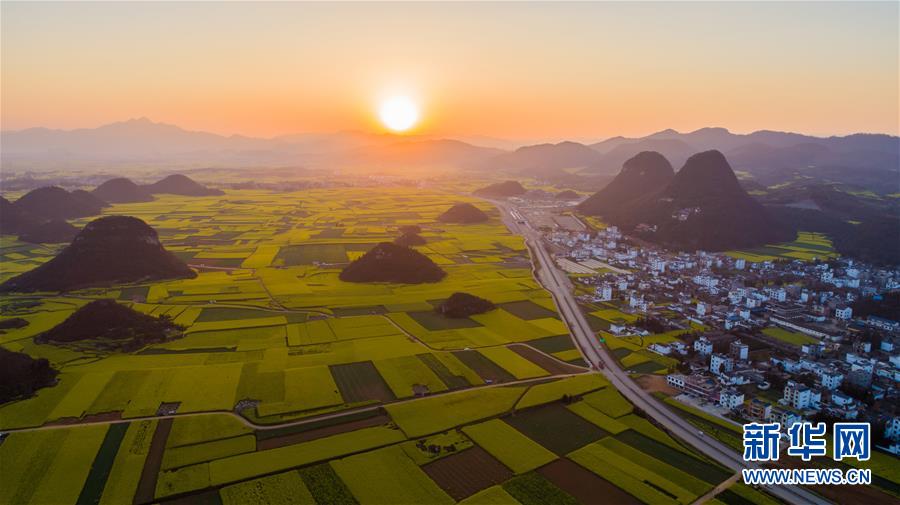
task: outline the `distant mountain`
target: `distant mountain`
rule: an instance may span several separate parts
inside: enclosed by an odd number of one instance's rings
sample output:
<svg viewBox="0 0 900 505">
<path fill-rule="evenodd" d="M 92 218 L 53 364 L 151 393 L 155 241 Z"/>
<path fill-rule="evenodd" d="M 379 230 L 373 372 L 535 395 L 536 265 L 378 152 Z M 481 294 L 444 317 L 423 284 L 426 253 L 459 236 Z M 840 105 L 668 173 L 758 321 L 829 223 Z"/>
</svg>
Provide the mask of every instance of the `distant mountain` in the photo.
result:
<svg viewBox="0 0 900 505">
<path fill-rule="evenodd" d="M 56 384 L 57 370 L 53 369 L 49 362 L 46 358 L 35 359 L 25 353 L 15 352 L 0 346 L 0 404 L 18 399 L 32 396 L 36 390 Z"/>
<path fill-rule="evenodd" d="M 677 166 L 681 166 L 691 155 L 698 151 L 695 148 L 683 141 L 676 139 L 669 139 L 650 138 L 637 141 L 622 143 L 602 155 L 597 161 L 587 168 L 585 172 L 608 173 L 614 173 L 620 169 L 626 161 L 643 152 L 658 152 Z"/>
<path fill-rule="evenodd" d="M 435 311 L 444 316 L 451 318 L 465 318 L 470 316 L 487 312 L 496 309 L 496 305 L 490 301 L 480 297 L 464 292 L 455 292 L 449 298 L 445 300 L 436 307 Z"/>
<path fill-rule="evenodd" d="M 473 205 L 469 203 L 460 203 L 454 205 L 437 218 L 438 221 L 447 223 L 470 224 L 488 221 L 489 217 L 486 213 Z"/>
<path fill-rule="evenodd" d="M 125 178 L 115 178 L 106 181 L 93 190 L 92 194 L 105 201 L 111 203 L 124 203 L 147 202 L 155 200 L 150 192 L 139 186 L 129 179 Z"/>
<path fill-rule="evenodd" d="M 178 126 L 153 122 L 146 118 L 141 118 L 104 125 L 96 128 L 86 128 L 71 130 L 58 130 L 43 128 L 34 128 L 18 131 L 5 131 L 0 134 L 4 148 L 4 161 L 30 157 L 39 159 L 68 158 L 102 160 L 129 160 L 152 159 L 183 156 L 194 157 L 199 154 L 229 151 L 233 153 L 263 149 L 271 149 L 277 145 L 277 141 L 237 136 L 227 137 L 210 133 L 184 130 Z"/>
<path fill-rule="evenodd" d="M 644 196 L 623 206 L 620 210 L 608 214 L 605 219 L 628 230 L 634 230 L 638 236 L 676 249 L 717 251 L 756 246 L 793 239 L 794 235 L 788 228 L 772 218 L 762 205 L 749 196 L 739 183 L 725 157 L 719 151 L 706 151 L 692 156 L 664 188 L 656 193 Z"/>
<path fill-rule="evenodd" d="M 537 177 L 545 177 L 567 169 L 581 168 L 590 166 L 601 158 L 601 153 L 581 143 L 567 141 L 554 144 L 542 144 L 522 147 L 511 153 L 502 154 L 486 161 L 485 166 L 495 169 Z"/>
<path fill-rule="evenodd" d="M 31 270 L 16 276 L 0 284 L 0 292 L 67 291 L 90 287 L 142 281 L 195 277 L 196 273 L 170 252 L 166 251 L 160 242 L 155 230 L 139 219 L 126 216 L 107 216 L 95 220 L 85 226 L 70 244 L 51 260 Z"/>
<path fill-rule="evenodd" d="M 620 211 L 622 207 L 642 197 L 660 192 L 674 178 L 674 170 L 668 160 L 662 154 L 652 151 L 643 151 L 624 162 L 620 173 L 604 188 L 587 199 L 577 207 L 580 212 L 590 215 L 606 215 Z"/>
<path fill-rule="evenodd" d="M 479 189 L 473 192 L 474 195 L 491 198 L 503 198 L 522 195 L 526 193 L 526 189 L 517 181 L 511 180 L 495 183 Z"/>
<path fill-rule="evenodd" d="M 19 233 L 17 238 L 21 241 L 31 243 L 70 243 L 78 233 L 79 229 L 73 225 L 65 221 L 59 220 L 49 220 L 24 228 Z"/>
<path fill-rule="evenodd" d="M 50 219 L 40 216 L 36 216 L 5 199 L 0 196 L 0 234 L 11 235 L 17 235 L 20 241 L 32 243 L 66 243 L 71 241 L 79 230 L 74 226 L 61 219 Z"/>
<path fill-rule="evenodd" d="M 131 352 L 151 344 L 164 342 L 182 336 L 184 328 L 175 324 L 167 317 L 156 317 L 138 312 L 111 299 L 93 300 L 77 310 L 60 324 L 39 335 L 35 340 L 40 343 L 65 344 L 89 340 L 94 348 L 110 351 Z"/>
<path fill-rule="evenodd" d="M 502 153 L 500 149 L 450 139 L 357 132 L 317 133 L 285 135 L 273 138 L 256 138 L 237 135 L 228 136 L 186 130 L 174 125 L 153 122 L 145 117 L 96 127 L 72 130 L 55 130 L 43 128 L 0 132 L 0 141 L 4 148 L 0 154 L 4 168 L 26 170 L 41 170 L 80 167 L 95 169 L 99 166 L 121 167 L 133 164 L 165 168 L 207 165 L 222 167 L 307 167 L 331 170 L 360 168 L 392 170 L 415 168 L 459 168 Z"/>
<path fill-rule="evenodd" d="M 87 192 L 80 190 L 70 192 L 55 186 L 50 186 L 31 190 L 12 204 L 20 210 L 38 218 L 64 220 L 99 215 L 107 204 Z"/>
<path fill-rule="evenodd" d="M 340 273 L 339 278 L 347 282 L 385 282 L 411 284 L 438 282 L 445 277 L 446 273 L 428 257 L 414 249 L 388 242 L 382 242 L 351 263 Z"/>
<path fill-rule="evenodd" d="M 593 149 L 605 153 L 604 158 L 587 170 L 600 173 L 617 168 L 616 162 L 640 150 L 654 150 L 663 154 L 677 166 L 691 153 L 709 150 L 718 150 L 727 156 L 733 168 L 750 174 L 764 184 L 773 185 L 799 178 L 813 178 L 818 180 L 860 185 L 881 193 L 900 192 L 900 137 L 881 134 L 855 134 L 846 136 L 818 137 L 794 133 L 763 130 L 747 134 L 734 134 L 723 128 L 703 128 L 689 133 L 665 130 L 637 139 L 617 137 L 591 145 Z"/>
<path fill-rule="evenodd" d="M 209 188 L 182 174 L 173 174 L 155 183 L 144 186 L 141 188 L 150 194 L 171 194 L 189 196 L 217 196 L 224 195 L 223 191 L 216 189 Z"/>
<path fill-rule="evenodd" d="M 348 169 L 363 168 L 402 172 L 411 168 L 450 169 L 457 169 L 475 166 L 482 161 L 494 157 L 503 152 L 497 149 L 477 146 L 454 140 L 442 139 L 398 139 L 386 138 L 380 143 L 341 153 L 333 153 L 326 159 L 317 158 L 314 163 L 330 165 Z"/>
<path fill-rule="evenodd" d="M 16 235 L 23 231 L 38 225 L 44 220 L 36 216 L 0 196 L 0 234 L 7 235 Z"/>
</svg>

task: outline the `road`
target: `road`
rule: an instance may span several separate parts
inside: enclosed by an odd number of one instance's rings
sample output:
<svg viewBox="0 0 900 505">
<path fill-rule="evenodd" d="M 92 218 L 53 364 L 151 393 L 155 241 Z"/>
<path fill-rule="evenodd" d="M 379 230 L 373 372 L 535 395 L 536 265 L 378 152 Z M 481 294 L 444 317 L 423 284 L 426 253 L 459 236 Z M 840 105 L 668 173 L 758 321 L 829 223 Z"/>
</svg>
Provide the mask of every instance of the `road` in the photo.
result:
<svg viewBox="0 0 900 505">
<path fill-rule="evenodd" d="M 746 461 L 729 447 L 709 436 L 701 434 L 695 427 L 674 413 L 660 401 L 639 387 L 618 364 L 614 358 L 598 341 L 574 298 L 572 286 L 567 276 L 559 270 L 545 248 L 542 234 L 530 226 L 522 214 L 505 202 L 492 201 L 501 211 L 502 218 L 511 231 L 524 237 L 532 255 L 537 280 L 551 292 L 563 319 L 587 361 L 595 368 L 600 369 L 610 381 L 626 398 L 678 438 L 727 468 L 737 472 L 744 468 L 757 467 Z M 771 486 L 766 491 L 789 503 L 824 505 L 830 503 L 817 495 L 796 486 Z"/>
</svg>

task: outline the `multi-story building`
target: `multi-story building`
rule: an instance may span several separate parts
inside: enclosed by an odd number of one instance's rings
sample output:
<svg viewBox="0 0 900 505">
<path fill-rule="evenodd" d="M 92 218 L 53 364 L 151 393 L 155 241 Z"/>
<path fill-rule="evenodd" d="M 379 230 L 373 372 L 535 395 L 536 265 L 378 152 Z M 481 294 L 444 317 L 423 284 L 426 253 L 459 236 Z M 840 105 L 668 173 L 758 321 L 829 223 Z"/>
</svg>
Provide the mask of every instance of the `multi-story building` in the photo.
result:
<svg viewBox="0 0 900 505">
<path fill-rule="evenodd" d="M 749 356 L 749 346 L 741 342 L 741 340 L 736 340 L 731 342 L 729 346 L 729 355 L 733 360 L 738 361 L 746 361 Z"/>
<path fill-rule="evenodd" d="M 744 404 L 744 393 L 732 388 L 722 389 L 719 395 L 719 405 L 723 408 L 730 410 L 738 409 L 737 408 Z"/>
<path fill-rule="evenodd" d="M 701 337 L 694 341 L 693 345 L 694 351 L 702 355 L 707 355 L 711 354 L 713 350 L 713 346 L 711 342 L 705 337 Z"/>
<path fill-rule="evenodd" d="M 840 386 L 844 378 L 843 374 L 833 369 L 826 369 L 819 374 L 820 382 L 823 388 L 830 390 L 835 390 Z"/>
<path fill-rule="evenodd" d="M 680 374 L 669 374 L 666 379 L 668 385 L 693 396 L 704 398 L 711 398 L 715 395 L 717 388 L 715 381 L 707 377 L 696 375 L 687 376 Z"/>
<path fill-rule="evenodd" d="M 735 366 L 733 360 L 729 357 L 719 353 L 714 353 L 711 357 L 709 370 L 714 374 L 719 375 L 725 374 L 731 372 Z"/>
<path fill-rule="evenodd" d="M 837 308 L 835 311 L 835 318 L 843 320 L 850 320 L 852 317 L 852 308 L 849 306 L 841 308 Z"/>
<path fill-rule="evenodd" d="M 900 442 L 900 416 L 895 416 L 887 421 L 885 429 L 885 437 L 891 440 L 895 441 Z"/>
<path fill-rule="evenodd" d="M 793 381 L 788 381 L 785 386 L 783 399 L 785 403 L 797 409 L 804 410 L 817 407 L 822 395 L 803 384 Z"/>
<path fill-rule="evenodd" d="M 768 420 L 772 414 L 772 406 L 770 403 L 762 401 L 756 398 L 754 398 L 746 404 L 747 413 L 750 418 L 760 420 Z"/>
</svg>

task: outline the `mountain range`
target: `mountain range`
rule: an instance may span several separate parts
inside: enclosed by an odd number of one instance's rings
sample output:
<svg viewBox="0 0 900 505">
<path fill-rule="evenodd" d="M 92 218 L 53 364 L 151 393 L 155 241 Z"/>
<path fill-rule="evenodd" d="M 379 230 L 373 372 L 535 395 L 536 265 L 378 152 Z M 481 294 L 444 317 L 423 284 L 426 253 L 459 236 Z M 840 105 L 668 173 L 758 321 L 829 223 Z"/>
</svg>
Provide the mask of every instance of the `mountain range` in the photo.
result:
<svg viewBox="0 0 900 505">
<path fill-rule="evenodd" d="M 817 177 L 834 182 L 852 184 L 888 193 L 900 191 L 900 137 L 882 134 L 856 134 L 845 136 L 817 137 L 795 133 L 763 130 L 741 135 L 722 128 L 704 128 L 684 134 L 670 129 L 637 138 L 615 137 L 591 144 L 567 141 L 554 144 L 525 145 L 511 150 L 509 142 L 477 136 L 455 139 L 416 135 L 407 136 L 353 132 L 295 134 L 263 138 L 192 131 L 140 118 L 89 129 L 59 130 L 40 128 L 0 132 L 3 148 L 0 159 L 5 170 L 114 167 L 121 169 L 138 164 L 142 166 L 298 167 L 332 170 L 366 169 L 382 171 L 424 169 L 489 170 L 540 178 L 579 187 L 595 187 L 609 181 L 626 160 L 643 151 L 657 151 L 678 168 L 694 153 L 716 149 L 725 155 L 736 172 L 749 175 L 765 186 L 801 177 Z"/>
</svg>

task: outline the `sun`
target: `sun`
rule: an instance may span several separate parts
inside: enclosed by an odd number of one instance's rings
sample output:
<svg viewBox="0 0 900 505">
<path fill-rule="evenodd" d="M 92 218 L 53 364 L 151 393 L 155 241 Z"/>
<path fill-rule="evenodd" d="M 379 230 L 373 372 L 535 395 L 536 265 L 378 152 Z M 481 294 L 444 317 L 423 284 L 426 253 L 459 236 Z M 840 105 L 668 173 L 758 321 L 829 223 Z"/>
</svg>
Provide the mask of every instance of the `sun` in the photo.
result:
<svg viewBox="0 0 900 505">
<path fill-rule="evenodd" d="M 419 118 L 419 111 L 417 105 L 409 98 L 405 96 L 394 96 L 382 102 L 379 111 L 379 117 L 383 124 L 389 129 L 396 132 L 401 132 L 406 131 L 415 125 Z"/>
</svg>

